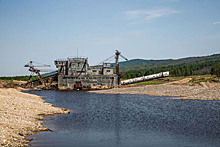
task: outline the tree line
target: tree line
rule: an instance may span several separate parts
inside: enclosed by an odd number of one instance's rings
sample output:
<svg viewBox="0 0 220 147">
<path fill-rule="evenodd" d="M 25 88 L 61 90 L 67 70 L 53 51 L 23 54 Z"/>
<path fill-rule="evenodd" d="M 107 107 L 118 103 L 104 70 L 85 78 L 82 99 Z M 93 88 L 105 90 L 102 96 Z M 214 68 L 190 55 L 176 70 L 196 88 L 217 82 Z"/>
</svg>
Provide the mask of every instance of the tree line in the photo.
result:
<svg viewBox="0 0 220 147">
<path fill-rule="evenodd" d="M 207 74 L 216 75 L 220 77 L 220 63 L 201 63 L 203 64 L 193 65 L 178 65 L 168 66 L 152 66 L 146 69 L 132 70 L 124 72 L 122 70 L 121 74 L 124 76 L 121 78 L 126 79 L 134 78 L 144 76 L 158 73 L 168 71 L 170 72 L 170 76 L 184 76 L 199 75 L 203 75 Z"/>
<path fill-rule="evenodd" d="M 219 77 L 220 77 L 220 63 L 217 64 L 212 66 L 210 72 L 211 75 L 215 75 Z"/>
</svg>

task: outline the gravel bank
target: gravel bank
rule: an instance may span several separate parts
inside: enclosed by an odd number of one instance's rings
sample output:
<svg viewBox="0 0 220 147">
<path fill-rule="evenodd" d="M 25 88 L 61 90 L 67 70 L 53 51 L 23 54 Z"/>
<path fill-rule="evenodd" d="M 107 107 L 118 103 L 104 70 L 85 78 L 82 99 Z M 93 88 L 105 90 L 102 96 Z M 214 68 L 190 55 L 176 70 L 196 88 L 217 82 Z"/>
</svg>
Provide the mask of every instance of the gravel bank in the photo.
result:
<svg viewBox="0 0 220 147">
<path fill-rule="evenodd" d="M 192 86 L 178 85 L 163 84 L 159 85 L 151 85 L 136 87 L 117 88 L 113 89 L 106 90 L 90 91 L 91 92 L 107 94 L 144 94 L 154 96 L 174 96 L 181 97 L 177 99 L 189 99 L 208 100 L 220 100 L 220 84 L 211 85 L 207 86 Z"/>
<path fill-rule="evenodd" d="M 1 146 L 27 146 L 27 143 L 30 141 L 25 139 L 27 136 L 32 135 L 41 131 L 48 131 L 49 129 L 42 126 L 43 121 L 39 121 L 41 120 L 47 115 L 69 113 L 69 110 L 63 109 L 64 108 L 55 107 L 51 104 L 47 103 L 40 97 L 35 95 L 24 93 L 21 92 L 15 89 L 8 89 L 2 88 L 4 89 L 0 89 L 0 142 Z"/>
</svg>

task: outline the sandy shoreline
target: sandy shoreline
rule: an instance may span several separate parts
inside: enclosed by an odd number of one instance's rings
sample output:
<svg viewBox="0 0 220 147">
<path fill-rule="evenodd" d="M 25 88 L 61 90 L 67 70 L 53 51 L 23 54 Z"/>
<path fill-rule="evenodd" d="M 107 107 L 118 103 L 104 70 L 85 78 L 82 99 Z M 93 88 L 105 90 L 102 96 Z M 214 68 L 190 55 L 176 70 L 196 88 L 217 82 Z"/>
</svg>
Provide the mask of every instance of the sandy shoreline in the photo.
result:
<svg viewBox="0 0 220 147">
<path fill-rule="evenodd" d="M 151 85 L 134 87 L 116 88 L 107 90 L 89 91 L 90 92 L 100 93 L 105 94 L 139 94 L 143 95 L 160 96 L 171 96 L 180 97 L 177 99 L 186 99 L 205 100 L 220 100 L 220 84 L 205 84 L 202 86 L 190 86 L 182 85 L 166 84 L 163 84 L 159 85 Z"/>
<path fill-rule="evenodd" d="M 15 89 L 9 88 L 10 89 L 0 88 L 0 142 L 1 146 L 27 146 L 28 141 L 30 140 L 25 140 L 26 137 L 37 133 L 43 131 L 48 131 L 49 129 L 42 126 L 43 121 L 41 120 L 47 115 L 69 113 L 69 110 L 57 107 L 55 107 L 51 104 L 47 103 L 39 96 L 34 95 L 20 92 L 20 91 Z"/>
</svg>

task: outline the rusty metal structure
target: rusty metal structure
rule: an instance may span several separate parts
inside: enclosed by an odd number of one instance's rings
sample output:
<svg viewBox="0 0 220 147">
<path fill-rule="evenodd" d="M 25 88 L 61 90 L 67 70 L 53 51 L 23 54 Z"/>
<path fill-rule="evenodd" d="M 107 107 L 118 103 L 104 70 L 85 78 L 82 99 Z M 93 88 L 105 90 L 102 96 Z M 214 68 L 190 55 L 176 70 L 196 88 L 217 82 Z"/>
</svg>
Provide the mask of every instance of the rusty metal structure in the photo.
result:
<svg viewBox="0 0 220 147">
<path fill-rule="evenodd" d="M 25 67 L 29 67 L 29 71 L 32 73 L 35 73 L 38 77 L 38 79 L 32 80 L 31 81 L 32 75 L 31 73 L 29 80 L 28 79 L 27 83 L 26 83 L 21 86 L 24 88 L 30 88 L 35 87 L 41 85 L 43 85 L 43 88 L 46 89 L 50 89 L 51 87 L 52 82 L 57 79 L 57 71 L 54 71 L 46 74 L 46 76 L 42 77 L 40 73 L 42 71 L 39 69 L 34 68 L 37 67 L 50 67 L 50 65 L 43 64 L 39 65 L 34 65 L 33 63 L 35 62 L 31 61 L 24 66 Z"/>
<path fill-rule="evenodd" d="M 91 66 L 89 66 L 88 62 L 88 58 L 79 58 L 79 57 L 63 59 L 58 59 L 54 61 L 55 64 L 58 69 L 58 89 L 60 90 L 85 89 L 105 89 L 117 87 L 120 83 L 120 80 L 121 76 L 119 73 L 119 66 L 118 61 L 120 56 L 126 60 L 127 60 L 117 49 L 114 55 L 100 63 L 103 65 Z M 106 62 L 112 58 L 114 57 L 116 61 L 116 73 L 114 73 L 114 67 L 112 67 L 110 63 Z"/>
<path fill-rule="evenodd" d="M 116 65 L 116 73 L 120 79 L 122 76 L 119 72 L 119 65 L 118 60 L 119 62 L 119 56 L 120 56 L 127 61 L 128 61 L 128 59 L 122 55 L 121 56 L 121 52 L 120 52 L 117 50 L 116 49 L 115 55 L 116 63 L 115 61 Z M 119 84 L 119 83 L 118 82 L 118 84 Z"/>
<path fill-rule="evenodd" d="M 120 56 L 127 61 L 128 61 L 128 59 L 122 55 L 121 56 L 121 52 L 120 52 L 117 50 L 116 49 L 115 55 L 116 63 L 115 61 L 116 65 L 116 74 L 119 75 L 119 65 L 118 60 L 119 62 L 119 56 Z"/>
</svg>

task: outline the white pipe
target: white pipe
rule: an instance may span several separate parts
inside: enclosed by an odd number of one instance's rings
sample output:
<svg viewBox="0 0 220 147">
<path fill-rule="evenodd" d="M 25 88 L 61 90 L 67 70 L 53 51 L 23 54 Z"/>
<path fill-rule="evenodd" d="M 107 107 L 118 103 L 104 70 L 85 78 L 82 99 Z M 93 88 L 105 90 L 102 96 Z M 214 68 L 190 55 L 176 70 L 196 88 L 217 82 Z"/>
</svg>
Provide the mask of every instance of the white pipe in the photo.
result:
<svg viewBox="0 0 220 147">
<path fill-rule="evenodd" d="M 163 72 L 156 74 L 146 76 L 135 78 L 122 81 L 121 80 L 121 85 L 132 84 L 133 83 L 142 82 L 148 80 L 154 79 L 158 78 L 165 77 L 169 76 L 169 71 L 165 72 Z"/>
</svg>

